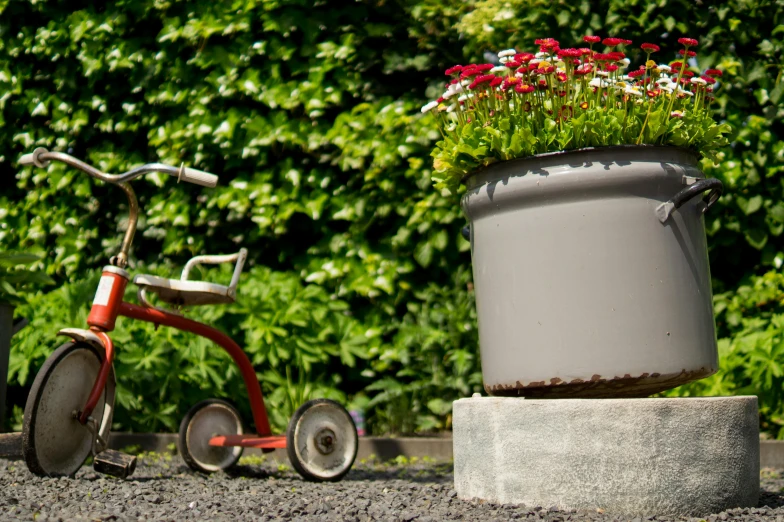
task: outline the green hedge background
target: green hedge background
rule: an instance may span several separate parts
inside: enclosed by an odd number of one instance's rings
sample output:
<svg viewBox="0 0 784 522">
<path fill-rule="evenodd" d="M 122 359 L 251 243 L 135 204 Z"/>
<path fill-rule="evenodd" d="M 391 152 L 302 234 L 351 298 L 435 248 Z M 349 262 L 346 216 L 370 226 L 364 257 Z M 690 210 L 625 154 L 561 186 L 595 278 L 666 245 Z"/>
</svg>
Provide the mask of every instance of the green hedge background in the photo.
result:
<svg viewBox="0 0 784 522">
<path fill-rule="evenodd" d="M 59 327 L 84 324 L 102 264 L 116 251 L 128 212 L 122 193 L 57 164 L 44 171 L 18 168 L 16 158 L 38 146 L 69 152 L 114 173 L 148 161 L 187 165 L 218 173 L 220 186 L 205 190 L 156 175 L 134 182 L 144 214 L 132 254 L 132 272 L 175 276 L 192 255 L 251 250 L 237 305 L 195 309 L 187 315 L 216 324 L 245 346 L 258 371 L 276 430 L 306 397 L 329 396 L 365 410 L 372 433 L 395 433 L 449 429 L 451 400 L 481 390 L 468 246 L 458 235 L 464 221 L 455 198 L 442 196 L 431 187 L 429 154 L 439 133 L 418 108 L 441 92 L 444 69 L 456 63 L 485 61 L 484 54 L 514 45 L 529 51 L 535 38 L 554 37 L 568 44 L 589 33 L 662 43 L 662 60 L 670 59 L 681 35 L 700 39 L 698 65 L 726 71 L 718 95 L 720 116 L 736 129 L 719 165 L 703 164 L 707 173 L 724 181 L 727 192 L 707 218 L 721 356 L 720 374 L 670 393 L 679 395 L 752 393 L 760 396 L 762 428 L 773 437 L 784 437 L 784 280 L 778 271 L 784 261 L 784 127 L 784 0 L 670 1 L 419 0 L 309 1 L 239 0 L 225 2 L 146 0 L 105 2 L 0 0 L 0 250 L 34 252 L 45 256 L 39 264 L 58 284 L 29 290 L 19 313 L 32 321 L 14 340 L 9 378 L 13 411 L 8 428 L 19 424 L 27 388 L 44 359 L 59 342 L 54 335 Z M 229 397 L 249 416 L 238 372 L 219 350 L 194 337 L 120 319 L 116 333 L 120 408 L 115 416 L 118 430 L 175 430 L 188 407 L 207 396 Z M 230 269 L 212 269 L 203 277 L 229 279 Z M 633 68 L 645 57 L 632 52 Z"/>
</svg>

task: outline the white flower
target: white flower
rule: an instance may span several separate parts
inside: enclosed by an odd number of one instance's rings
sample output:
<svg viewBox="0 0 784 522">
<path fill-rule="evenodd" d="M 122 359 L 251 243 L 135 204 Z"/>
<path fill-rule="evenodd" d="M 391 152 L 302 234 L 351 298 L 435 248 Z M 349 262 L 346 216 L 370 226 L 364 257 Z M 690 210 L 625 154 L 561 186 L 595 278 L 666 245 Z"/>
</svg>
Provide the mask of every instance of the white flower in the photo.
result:
<svg viewBox="0 0 784 522">
<path fill-rule="evenodd" d="M 539 51 L 541 52 L 539 52 L 535 54 L 535 58 L 539 58 L 540 59 L 545 58 L 549 56 L 549 53 L 543 52 Z"/>
<path fill-rule="evenodd" d="M 624 90 L 625 93 L 628 94 L 636 96 L 642 96 L 642 93 L 638 88 L 634 87 L 627 86 Z"/>
<path fill-rule="evenodd" d="M 510 57 L 508 56 L 513 56 L 517 53 L 515 49 L 508 49 L 498 52 L 498 53 L 499 58 Z"/>
<path fill-rule="evenodd" d="M 632 61 L 628 58 L 625 58 L 617 62 L 621 68 L 628 68 L 631 62 Z"/>
<path fill-rule="evenodd" d="M 462 95 L 458 98 L 458 102 L 462 102 L 474 97 L 474 94 L 469 94 L 465 95 L 466 94 Z"/>
<path fill-rule="evenodd" d="M 683 111 L 677 110 L 671 112 L 671 117 L 679 118 L 683 118 L 684 114 Z"/>
<path fill-rule="evenodd" d="M 533 60 L 530 60 L 529 65 L 539 66 L 537 65 L 543 61 L 541 60 L 535 59 L 531 59 Z"/>
<path fill-rule="evenodd" d="M 500 57 L 499 62 L 503 64 L 507 63 L 512 60 L 512 59 L 506 56 L 502 57 Z"/>
<path fill-rule="evenodd" d="M 707 83 L 704 79 L 697 77 L 690 79 L 690 83 L 694 84 L 703 85 L 707 85 Z"/>
<path fill-rule="evenodd" d="M 437 101 L 433 101 L 421 107 L 421 112 L 424 113 L 428 112 L 438 106 L 438 102 Z"/>
<path fill-rule="evenodd" d="M 493 73 L 505 72 L 509 70 L 507 67 L 501 66 L 497 66 L 495 67 L 494 67 L 488 72 Z"/>
<path fill-rule="evenodd" d="M 589 82 L 589 86 L 594 87 L 601 88 L 605 88 L 609 86 L 610 84 L 604 80 L 600 78 L 594 78 Z"/>
<path fill-rule="evenodd" d="M 667 87 L 665 86 L 672 85 L 672 80 L 668 77 L 661 77 L 656 80 L 657 84 L 666 88 Z"/>
<path fill-rule="evenodd" d="M 657 67 L 657 69 L 661 72 L 669 73 L 671 72 L 671 68 L 669 65 L 663 64 L 659 64 Z"/>
<path fill-rule="evenodd" d="M 457 104 L 451 104 L 447 109 L 447 113 L 451 113 L 455 111 L 457 107 Z"/>
<path fill-rule="evenodd" d="M 516 73 L 515 72 L 515 77 L 520 78 L 521 78 L 525 75 L 522 73 L 518 73 L 520 72 Z"/>
<path fill-rule="evenodd" d="M 467 78 L 468 79 L 462 79 L 460 83 L 462 87 L 466 87 L 470 85 L 472 82 L 472 80 Z"/>
<path fill-rule="evenodd" d="M 596 71 L 596 75 L 606 77 L 608 77 L 610 73 L 606 71 Z"/>
<path fill-rule="evenodd" d="M 694 93 L 690 92 L 690 91 L 679 88 L 678 93 L 679 94 L 684 94 L 688 96 L 694 96 Z"/>
</svg>

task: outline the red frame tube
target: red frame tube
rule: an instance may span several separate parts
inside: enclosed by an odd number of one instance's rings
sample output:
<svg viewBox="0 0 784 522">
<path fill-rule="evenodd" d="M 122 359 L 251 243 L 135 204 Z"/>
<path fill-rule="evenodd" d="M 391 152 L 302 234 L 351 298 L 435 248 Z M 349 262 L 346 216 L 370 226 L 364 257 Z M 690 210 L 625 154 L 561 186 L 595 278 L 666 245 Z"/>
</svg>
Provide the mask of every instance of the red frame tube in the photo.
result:
<svg viewBox="0 0 784 522">
<path fill-rule="evenodd" d="M 113 342 L 106 333 L 93 329 L 93 331 L 101 340 L 104 346 L 105 352 L 105 357 L 102 363 L 97 377 L 83 410 L 80 415 L 79 420 L 82 424 L 85 424 L 100 399 L 102 394 L 111 369 L 114 356 L 114 349 Z"/>
<path fill-rule="evenodd" d="M 151 308 L 144 307 L 125 302 L 122 302 L 119 307 L 118 314 L 126 317 L 171 327 L 207 338 L 222 347 L 233 359 L 239 368 L 246 387 L 256 429 L 259 435 L 264 436 L 271 435 L 271 430 L 264 403 L 261 388 L 251 362 L 239 345 L 226 335 L 211 327 L 178 315 L 170 314 Z M 105 378 L 99 388 L 102 389 L 105 382 Z"/>
<path fill-rule="evenodd" d="M 258 448 L 269 450 L 280 448 L 286 448 L 287 444 L 286 436 L 271 436 L 261 437 L 257 435 L 227 435 L 212 437 L 209 442 L 209 446 L 232 447 L 236 446 Z"/>
</svg>

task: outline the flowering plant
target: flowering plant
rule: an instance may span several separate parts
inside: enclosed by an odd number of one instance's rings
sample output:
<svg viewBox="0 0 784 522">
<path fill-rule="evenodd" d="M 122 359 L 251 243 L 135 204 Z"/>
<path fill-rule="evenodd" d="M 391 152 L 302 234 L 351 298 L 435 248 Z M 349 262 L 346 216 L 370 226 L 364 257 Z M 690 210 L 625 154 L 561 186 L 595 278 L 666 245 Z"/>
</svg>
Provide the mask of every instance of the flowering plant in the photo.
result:
<svg viewBox="0 0 784 522">
<path fill-rule="evenodd" d="M 442 97 L 422 107 L 422 112 L 434 113 L 443 138 L 433 150 L 435 187 L 455 192 L 464 176 L 477 168 L 495 162 L 549 152 L 581 148 L 629 144 L 671 145 L 688 148 L 716 161 L 715 151 L 728 143 L 724 135 L 732 130 L 729 125 L 717 123 L 712 116 L 713 92 L 723 72 L 712 68 L 696 75 L 688 61 L 696 55 L 697 40 L 683 37 L 677 41 L 683 46 L 677 60 L 660 65 L 650 57 L 661 50 L 657 44 L 644 43 L 640 46 L 646 61 L 637 69 L 626 72 L 631 62 L 622 49 L 632 44 L 630 40 L 584 36 L 585 47 L 561 48 L 559 42 L 551 38 L 536 40 L 540 52 L 533 54 L 510 49 L 498 53 L 500 65 L 486 64 L 457 65 L 445 71 L 451 78 Z M 593 48 L 598 44 L 605 46 L 604 53 Z"/>
</svg>

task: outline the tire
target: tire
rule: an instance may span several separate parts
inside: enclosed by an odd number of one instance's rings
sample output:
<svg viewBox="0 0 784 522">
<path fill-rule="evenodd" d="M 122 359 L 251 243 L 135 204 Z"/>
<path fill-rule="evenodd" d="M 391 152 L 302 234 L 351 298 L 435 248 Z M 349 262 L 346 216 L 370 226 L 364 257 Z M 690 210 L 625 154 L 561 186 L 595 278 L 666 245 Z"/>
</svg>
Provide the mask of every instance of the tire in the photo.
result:
<svg viewBox="0 0 784 522">
<path fill-rule="evenodd" d="M 30 471 L 39 476 L 73 476 L 92 453 L 92 433 L 73 416 L 73 411 L 80 411 L 86 402 L 99 372 L 104 356 L 98 349 L 87 343 L 70 341 L 57 348 L 45 362 L 35 378 L 25 406 L 22 435 L 23 456 Z M 116 384 L 113 368 L 109 375 L 104 392 L 97 403 L 92 416 L 99 419 L 99 430 L 107 444 L 113 410 Z"/>
<path fill-rule="evenodd" d="M 316 399 L 307 402 L 298 408 L 289 423 L 287 431 L 287 450 L 290 462 L 297 472 L 306 480 L 321 482 L 328 481 L 338 481 L 352 468 L 358 449 L 358 436 L 354 421 L 344 407 L 335 401 L 324 399 Z"/>
<path fill-rule="evenodd" d="M 181 422 L 178 440 L 178 449 L 185 463 L 193 470 L 205 473 L 210 473 L 228 469 L 235 465 L 243 453 L 243 447 L 226 447 L 210 446 L 209 441 L 212 437 L 220 435 L 240 435 L 244 433 L 241 417 L 235 408 L 226 401 L 218 399 L 208 399 L 197 404 L 190 409 Z"/>
</svg>

